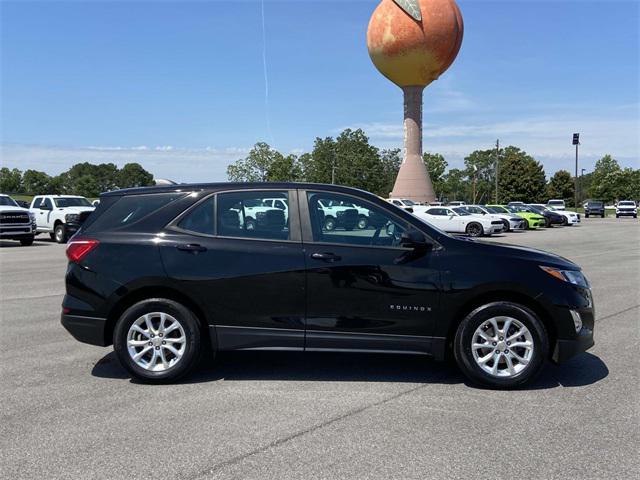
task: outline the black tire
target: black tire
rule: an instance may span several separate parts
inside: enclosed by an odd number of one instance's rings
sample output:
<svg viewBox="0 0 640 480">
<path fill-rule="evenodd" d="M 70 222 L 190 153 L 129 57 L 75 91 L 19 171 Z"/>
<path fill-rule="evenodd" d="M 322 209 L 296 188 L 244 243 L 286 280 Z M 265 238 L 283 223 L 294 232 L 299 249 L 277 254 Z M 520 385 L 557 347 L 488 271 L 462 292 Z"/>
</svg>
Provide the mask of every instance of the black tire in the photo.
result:
<svg viewBox="0 0 640 480">
<path fill-rule="evenodd" d="M 63 224 L 59 224 L 55 226 L 54 231 L 54 240 L 58 243 L 63 244 L 67 242 L 68 238 L 65 225 Z"/>
<path fill-rule="evenodd" d="M 255 230 L 256 226 L 256 221 L 252 218 L 250 217 L 245 220 L 245 230 Z"/>
<path fill-rule="evenodd" d="M 480 237 L 484 234 L 484 230 L 481 224 L 480 224 L 476 222 L 471 222 L 466 226 L 465 231 L 470 237 Z"/>
<path fill-rule="evenodd" d="M 194 314 L 187 308 L 181 304 L 172 300 L 159 298 L 153 298 L 138 302 L 126 310 L 117 321 L 114 331 L 114 349 L 121 363 L 134 378 L 146 383 L 167 383 L 172 382 L 190 373 L 200 361 L 203 347 L 202 331 L 200 323 Z M 179 362 L 163 371 L 156 372 L 148 370 L 137 364 L 130 356 L 127 346 L 127 335 L 132 324 L 143 315 L 151 312 L 159 312 L 166 313 L 174 317 L 181 325 L 185 333 L 186 341 L 185 350 Z"/>
<path fill-rule="evenodd" d="M 22 239 L 20 241 L 21 246 L 31 246 L 34 242 L 34 237 L 30 237 L 32 238 Z"/>
<path fill-rule="evenodd" d="M 504 227 L 503 233 L 505 232 L 509 232 L 511 230 L 509 221 L 505 219 L 502 220 Z"/>
<path fill-rule="evenodd" d="M 616 218 L 620 218 L 620 216 L 616 214 Z"/>
<path fill-rule="evenodd" d="M 605 214 L 603 214 L 605 213 L 601 214 L 601 218 L 605 218 Z"/>
<path fill-rule="evenodd" d="M 567 217 L 563 217 L 563 220 L 562 225 L 564 226 L 568 226 L 569 224 L 568 218 Z"/>
<path fill-rule="evenodd" d="M 358 218 L 357 228 L 362 230 L 367 228 L 368 226 L 368 218 L 364 215 L 360 215 Z"/>
<path fill-rule="evenodd" d="M 50 239 L 53 241 L 55 241 L 55 234 L 53 233 L 49 233 Z"/>
<path fill-rule="evenodd" d="M 467 315 L 460 324 L 457 330 L 453 345 L 455 359 L 460 369 L 472 382 L 482 385 L 500 389 L 506 389 L 521 386 L 529 382 L 539 374 L 548 355 L 549 349 L 549 342 L 547 333 L 544 325 L 533 311 L 522 305 L 509 302 L 493 302 L 477 308 Z M 533 339 L 533 351 L 531 360 L 521 372 L 509 377 L 498 377 L 484 371 L 474 360 L 471 345 L 475 331 L 486 321 L 496 316 L 508 316 L 514 318 L 526 326 Z"/>
<path fill-rule="evenodd" d="M 336 227 L 336 220 L 335 218 L 331 216 L 327 216 L 324 221 L 324 229 L 327 231 L 331 231 L 335 229 Z"/>
</svg>

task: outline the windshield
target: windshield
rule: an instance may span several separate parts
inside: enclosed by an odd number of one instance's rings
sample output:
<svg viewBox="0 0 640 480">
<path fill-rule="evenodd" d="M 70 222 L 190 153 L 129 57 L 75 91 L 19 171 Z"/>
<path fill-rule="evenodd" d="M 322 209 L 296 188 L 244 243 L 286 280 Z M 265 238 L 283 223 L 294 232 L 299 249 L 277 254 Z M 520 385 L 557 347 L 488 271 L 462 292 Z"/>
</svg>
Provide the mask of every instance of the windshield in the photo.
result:
<svg viewBox="0 0 640 480">
<path fill-rule="evenodd" d="M 590 206 L 599 207 L 603 205 L 603 203 L 601 202 L 588 202 L 588 206 Z"/>
<path fill-rule="evenodd" d="M 560 200 L 552 200 L 548 202 L 548 205 L 557 205 L 564 206 L 564 201 Z"/>
<path fill-rule="evenodd" d="M 402 201 L 405 205 L 409 206 L 413 206 L 416 205 L 412 200 L 408 199 L 402 199 Z"/>
<path fill-rule="evenodd" d="M 486 207 L 489 212 L 494 213 L 511 213 L 509 210 L 503 207 L 498 206 L 495 206 L 491 207 Z"/>
<path fill-rule="evenodd" d="M 6 196 L 0 196 L 0 206 L 12 206 L 16 207 L 18 206 L 16 202 L 10 197 Z"/>
<path fill-rule="evenodd" d="M 84 197 L 62 197 L 60 198 L 55 198 L 54 200 L 56 207 L 62 208 L 69 207 L 92 207 L 91 203 Z"/>
<path fill-rule="evenodd" d="M 453 208 L 453 211 L 462 216 L 466 216 L 471 215 L 470 213 L 465 210 L 466 209 L 459 207 L 455 207 L 457 208 Z"/>
<path fill-rule="evenodd" d="M 622 201 L 617 204 L 620 206 L 635 206 L 635 202 L 629 201 Z"/>
<path fill-rule="evenodd" d="M 540 207 L 534 206 L 530 206 L 526 207 L 521 207 L 526 209 L 523 211 L 528 211 L 536 213 L 543 213 L 544 209 Z"/>
</svg>

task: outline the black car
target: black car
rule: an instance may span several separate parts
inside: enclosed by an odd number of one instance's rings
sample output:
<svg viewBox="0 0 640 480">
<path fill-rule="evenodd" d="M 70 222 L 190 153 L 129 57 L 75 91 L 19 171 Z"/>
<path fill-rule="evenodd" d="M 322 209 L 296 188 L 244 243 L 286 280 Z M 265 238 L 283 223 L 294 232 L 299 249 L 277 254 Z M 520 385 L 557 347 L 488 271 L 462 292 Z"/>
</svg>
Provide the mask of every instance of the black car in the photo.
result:
<svg viewBox="0 0 640 480">
<path fill-rule="evenodd" d="M 122 190 L 102 194 L 100 204 L 67 246 L 68 266 L 61 324 L 79 341 L 102 346 L 112 344 L 121 362 L 135 378 L 151 382 L 170 382 L 192 371 L 203 351 L 243 350 L 349 351 L 426 354 L 441 360 L 453 356 L 464 373 L 475 382 L 496 387 L 514 387 L 530 380 L 549 358 L 559 363 L 593 346 L 594 309 L 589 284 L 576 264 L 556 255 L 527 248 L 492 244 L 448 235 L 374 195 L 355 189 L 330 185 L 279 183 L 178 185 Z M 366 226 L 339 225 L 326 229 L 324 205 L 346 205 L 367 216 Z M 271 207 L 277 198 L 286 204 L 280 208 Z"/>
<path fill-rule="evenodd" d="M 545 227 L 549 228 L 555 225 L 566 225 L 566 217 L 555 212 L 545 207 L 533 205 L 526 205 L 532 213 L 536 213 L 545 217 Z"/>
<path fill-rule="evenodd" d="M 599 216 L 604 219 L 605 215 L 605 211 L 604 202 L 600 201 L 588 201 L 585 206 L 585 217 L 588 218 L 591 216 Z"/>
</svg>

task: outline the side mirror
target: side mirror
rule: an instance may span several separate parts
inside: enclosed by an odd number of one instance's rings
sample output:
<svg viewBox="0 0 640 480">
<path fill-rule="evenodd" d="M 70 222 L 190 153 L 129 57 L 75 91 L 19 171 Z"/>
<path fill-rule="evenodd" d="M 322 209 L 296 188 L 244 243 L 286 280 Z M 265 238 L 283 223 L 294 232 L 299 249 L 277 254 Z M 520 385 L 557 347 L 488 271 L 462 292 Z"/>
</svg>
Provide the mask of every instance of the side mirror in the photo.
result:
<svg viewBox="0 0 640 480">
<path fill-rule="evenodd" d="M 424 250 L 429 248 L 431 244 L 427 240 L 424 234 L 418 231 L 413 229 L 405 232 L 401 235 L 400 243 L 402 247 L 408 248 L 419 249 Z"/>
</svg>

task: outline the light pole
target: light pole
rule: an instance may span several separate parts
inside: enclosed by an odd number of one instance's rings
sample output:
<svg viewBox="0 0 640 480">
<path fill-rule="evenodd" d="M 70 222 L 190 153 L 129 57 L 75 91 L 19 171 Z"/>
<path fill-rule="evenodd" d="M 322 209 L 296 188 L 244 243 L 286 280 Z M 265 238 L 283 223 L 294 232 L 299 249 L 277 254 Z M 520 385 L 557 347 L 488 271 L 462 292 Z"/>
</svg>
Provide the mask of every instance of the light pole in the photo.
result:
<svg viewBox="0 0 640 480">
<path fill-rule="evenodd" d="M 575 145 L 576 154 L 575 155 L 575 166 L 574 189 L 574 205 L 576 209 L 578 205 L 578 152 L 580 143 L 579 140 L 579 133 L 573 133 L 573 145 Z"/>
<path fill-rule="evenodd" d="M 586 170 L 585 168 L 581 168 L 580 175 L 580 184 L 579 182 L 580 188 L 580 194 L 579 199 L 581 203 L 584 199 L 582 198 L 583 190 L 583 179 L 584 173 Z"/>
<path fill-rule="evenodd" d="M 496 142 L 496 149 L 495 170 L 495 203 L 498 204 L 498 189 L 499 161 L 499 138 Z"/>
</svg>

